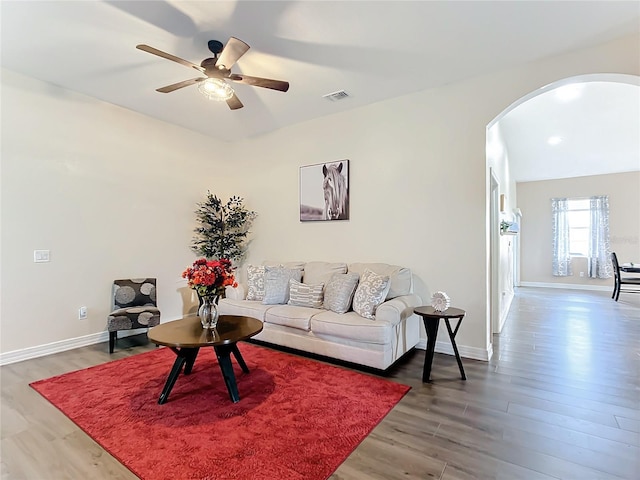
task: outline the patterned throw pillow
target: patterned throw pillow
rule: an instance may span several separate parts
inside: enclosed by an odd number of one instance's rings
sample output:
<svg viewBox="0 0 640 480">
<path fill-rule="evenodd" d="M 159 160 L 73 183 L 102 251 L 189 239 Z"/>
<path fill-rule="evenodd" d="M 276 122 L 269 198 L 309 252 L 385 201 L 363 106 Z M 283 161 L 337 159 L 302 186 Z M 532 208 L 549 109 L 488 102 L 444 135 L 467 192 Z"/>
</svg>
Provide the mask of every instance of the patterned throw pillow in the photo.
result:
<svg viewBox="0 0 640 480">
<path fill-rule="evenodd" d="M 336 313 L 345 313 L 350 309 L 354 293 L 356 289 L 359 279 L 358 273 L 343 273 L 345 274 L 335 273 L 326 285 L 324 296 L 324 308 L 332 311 Z"/>
<path fill-rule="evenodd" d="M 247 284 L 248 290 L 246 299 L 249 300 L 262 301 L 264 297 L 264 288 L 265 266 L 258 266 L 248 265 L 247 270 Z"/>
<path fill-rule="evenodd" d="M 289 299 L 289 280 L 293 279 L 299 282 L 302 277 L 302 270 L 298 269 L 289 269 L 282 267 L 272 267 L 266 266 L 264 280 L 264 296 L 262 303 L 266 305 L 281 304 L 286 304 Z"/>
<path fill-rule="evenodd" d="M 371 319 L 375 319 L 375 310 L 385 299 L 390 287 L 389 276 L 380 276 L 367 268 L 363 273 L 353 299 L 353 307 L 354 311 L 363 317 Z"/>
<path fill-rule="evenodd" d="M 323 304 L 323 284 L 312 285 L 301 283 L 293 279 L 289 279 L 290 291 L 290 297 L 288 303 L 289 305 L 293 305 L 314 308 L 321 308 Z"/>
</svg>

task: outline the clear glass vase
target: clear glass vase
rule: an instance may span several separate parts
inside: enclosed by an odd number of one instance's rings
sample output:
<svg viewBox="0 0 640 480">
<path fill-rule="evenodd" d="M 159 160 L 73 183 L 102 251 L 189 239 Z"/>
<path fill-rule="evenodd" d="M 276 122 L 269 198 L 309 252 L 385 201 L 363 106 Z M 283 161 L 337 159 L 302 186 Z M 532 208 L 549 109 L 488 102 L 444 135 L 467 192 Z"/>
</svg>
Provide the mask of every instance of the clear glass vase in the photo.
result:
<svg viewBox="0 0 640 480">
<path fill-rule="evenodd" d="M 202 297 L 202 303 L 198 310 L 198 314 L 200 318 L 201 322 L 203 328 L 207 329 L 211 329 L 216 327 L 218 322 L 219 317 L 219 313 L 217 307 L 217 303 L 218 295 L 207 295 Z"/>
</svg>

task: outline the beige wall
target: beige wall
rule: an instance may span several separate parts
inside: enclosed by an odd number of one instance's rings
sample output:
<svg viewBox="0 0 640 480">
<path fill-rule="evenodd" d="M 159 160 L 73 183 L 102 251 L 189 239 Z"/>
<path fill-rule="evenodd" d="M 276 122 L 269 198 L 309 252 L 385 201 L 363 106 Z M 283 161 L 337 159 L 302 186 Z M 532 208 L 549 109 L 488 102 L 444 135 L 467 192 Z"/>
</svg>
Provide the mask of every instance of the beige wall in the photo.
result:
<svg viewBox="0 0 640 480">
<path fill-rule="evenodd" d="M 457 340 L 463 355 L 485 359 L 491 349 L 488 322 L 488 170 L 485 149 L 487 124 L 515 100 L 546 84 L 572 75 L 603 72 L 640 74 L 637 36 L 543 61 L 303 123 L 258 138 L 229 145 L 55 87 L 7 73 L 2 79 L 2 300 L 1 305 L 2 353 L 104 331 L 110 281 L 119 276 L 156 274 L 160 283 L 160 303 L 164 321 L 180 317 L 183 311 L 180 272 L 193 257 L 188 249 L 195 205 L 209 189 L 223 198 L 234 193 L 245 197 L 249 207 L 258 211 L 249 261 L 276 259 L 379 261 L 409 266 L 416 276 L 416 290 L 427 302 L 433 290 L 446 290 L 454 305 L 468 310 Z M 351 221 L 342 222 L 300 223 L 298 219 L 298 174 L 300 166 L 346 158 L 351 160 Z M 33 264 L 33 249 L 51 248 L 52 263 Z M 77 321 L 77 307 L 89 306 L 89 320 Z"/>
<path fill-rule="evenodd" d="M 179 289 L 185 285 L 179 274 L 195 258 L 188 248 L 194 223 L 195 203 L 202 200 L 209 188 L 221 194 L 242 194 L 242 185 L 234 185 L 232 193 L 225 176 L 229 147 L 212 139 L 91 98 L 3 70 L 2 75 L 2 142 L 1 149 L 2 241 L 1 264 L 2 289 L 0 351 L 5 352 L 86 336 L 104 330 L 109 309 L 111 282 L 117 278 L 152 276 L 158 277 L 158 299 L 164 320 L 180 318 L 185 307 Z M 50 263 L 33 263 L 33 249 L 50 249 Z M 88 320 L 78 320 L 78 309 L 81 305 L 88 306 Z"/>
<path fill-rule="evenodd" d="M 552 250 L 552 220 L 550 199 L 556 197 L 584 197 L 596 195 L 608 195 L 610 211 L 610 230 L 611 250 L 617 253 L 620 261 L 640 261 L 640 172 L 630 172 L 617 174 L 590 176 L 566 179 L 517 183 L 518 202 L 523 214 L 521 237 L 521 279 L 524 285 L 531 283 L 552 284 L 577 284 L 590 286 L 613 287 L 613 279 L 592 279 L 587 277 L 587 262 L 585 258 L 573 258 L 573 276 L 565 277 L 553 277 L 551 268 Z M 585 277 L 580 278 L 580 272 L 584 272 Z"/>
<path fill-rule="evenodd" d="M 442 290 L 449 294 L 453 305 L 466 309 L 467 315 L 458 336 L 463 354 L 479 358 L 490 349 L 490 331 L 488 327 L 488 166 L 486 158 L 486 128 L 490 121 L 517 99 L 540 87 L 557 80 L 582 73 L 609 72 L 638 72 L 638 44 L 635 38 L 440 88 L 421 92 L 293 126 L 241 144 L 236 162 L 253 204 L 271 206 L 261 209 L 249 261 L 260 261 L 266 258 L 311 260 L 380 261 L 409 266 L 416 276 L 416 291 L 427 303 L 433 291 Z M 349 222 L 323 223 L 300 223 L 298 219 L 298 172 L 300 166 L 350 158 L 351 218 Z M 506 172 L 504 186 L 515 190 Z M 508 199 L 510 208 L 515 207 L 515 191 Z"/>
</svg>

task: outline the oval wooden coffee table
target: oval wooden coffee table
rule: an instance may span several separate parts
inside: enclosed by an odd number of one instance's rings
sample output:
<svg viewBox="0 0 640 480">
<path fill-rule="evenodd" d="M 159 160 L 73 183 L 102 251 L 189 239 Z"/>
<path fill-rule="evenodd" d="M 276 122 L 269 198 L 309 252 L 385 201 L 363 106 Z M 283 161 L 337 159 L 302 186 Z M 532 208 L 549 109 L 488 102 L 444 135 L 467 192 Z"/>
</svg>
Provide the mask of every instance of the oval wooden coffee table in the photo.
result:
<svg viewBox="0 0 640 480">
<path fill-rule="evenodd" d="M 164 323 L 149 329 L 148 337 L 151 342 L 169 347 L 177 356 L 158 401 L 159 405 L 166 403 L 173 387 L 184 365 L 184 375 L 190 375 L 200 348 L 210 346 L 214 348 L 225 383 L 232 401 L 236 404 L 240 399 L 230 355 L 233 354 L 245 374 L 250 372 L 238 349 L 237 342 L 251 337 L 263 330 L 262 322 L 253 318 L 241 316 L 221 315 L 216 328 L 211 330 L 202 328 L 199 317 L 189 317 L 179 320 Z"/>
</svg>

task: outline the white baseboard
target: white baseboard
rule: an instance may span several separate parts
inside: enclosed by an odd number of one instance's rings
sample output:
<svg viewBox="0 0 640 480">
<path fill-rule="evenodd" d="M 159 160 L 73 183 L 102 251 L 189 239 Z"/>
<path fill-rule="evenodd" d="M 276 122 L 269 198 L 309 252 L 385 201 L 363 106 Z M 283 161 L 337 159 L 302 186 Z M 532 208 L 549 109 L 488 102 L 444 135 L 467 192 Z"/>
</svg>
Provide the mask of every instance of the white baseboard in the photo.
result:
<svg viewBox="0 0 640 480">
<path fill-rule="evenodd" d="M 492 345 L 486 350 L 479 348 L 458 345 L 458 350 L 461 357 L 477 360 L 485 361 L 489 361 L 493 354 Z M 448 336 L 446 341 L 436 341 L 435 350 L 436 353 L 441 353 L 451 355 L 455 355 Z M 426 339 L 421 339 L 415 348 L 426 350 Z"/>
<path fill-rule="evenodd" d="M 33 347 L 2 353 L 0 353 L 0 366 L 6 365 L 78 348 L 105 342 L 108 342 L 109 336 L 109 332 L 103 331 L 94 334 L 60 341 Z M 489 361 L 492 355 L 492 344 L 486 351 L 479 348 L 458 345 L 458 349 L 461 357 L 484 361 Z M 454 355 L 453 349 L 448 337 L 446 341 L 436 341 L 435 352 Z M 121 338 L 139 334 L 147 329 L 136 330 L 118 331 L 118 337 Z M 415 348 L 426 350 L 426 339 L 421 339 Z"/>
<path fill-rule="evenodd" d="M 60 341 L 42 345 L 4 353 L 0 353 L 0 366 L 14 363 L 74 349 L 109 341 L 109 331 L 103 331 L 94 334 Z M 128 336 L 137 335 L 147 330 L 145 328 L 136 330 L 118 331 L 118 338 L 123 338 Z"/>
<path fill-rule="evenodd" d="M 493 333 L 500 333 L 502 330 L 507 319 L 511 305 L 515 296 L 513 292 L 508 292 L 508 295 L 503 295 L 503 300 L 501 304 L 501 308 L 502 310 L 500 314 L 498 331 Z"/>
<path fill-rule="evenodd" d="M 564 289 L 588 290 L 595 291 L 602 291 L 613 292 L 613 285 L 609 286 L 599 285 L 573 284 L 557 283 L 531 282 L 520 282 L 520 286 L 527 287 L 551 288 Z"/>
</svg>

